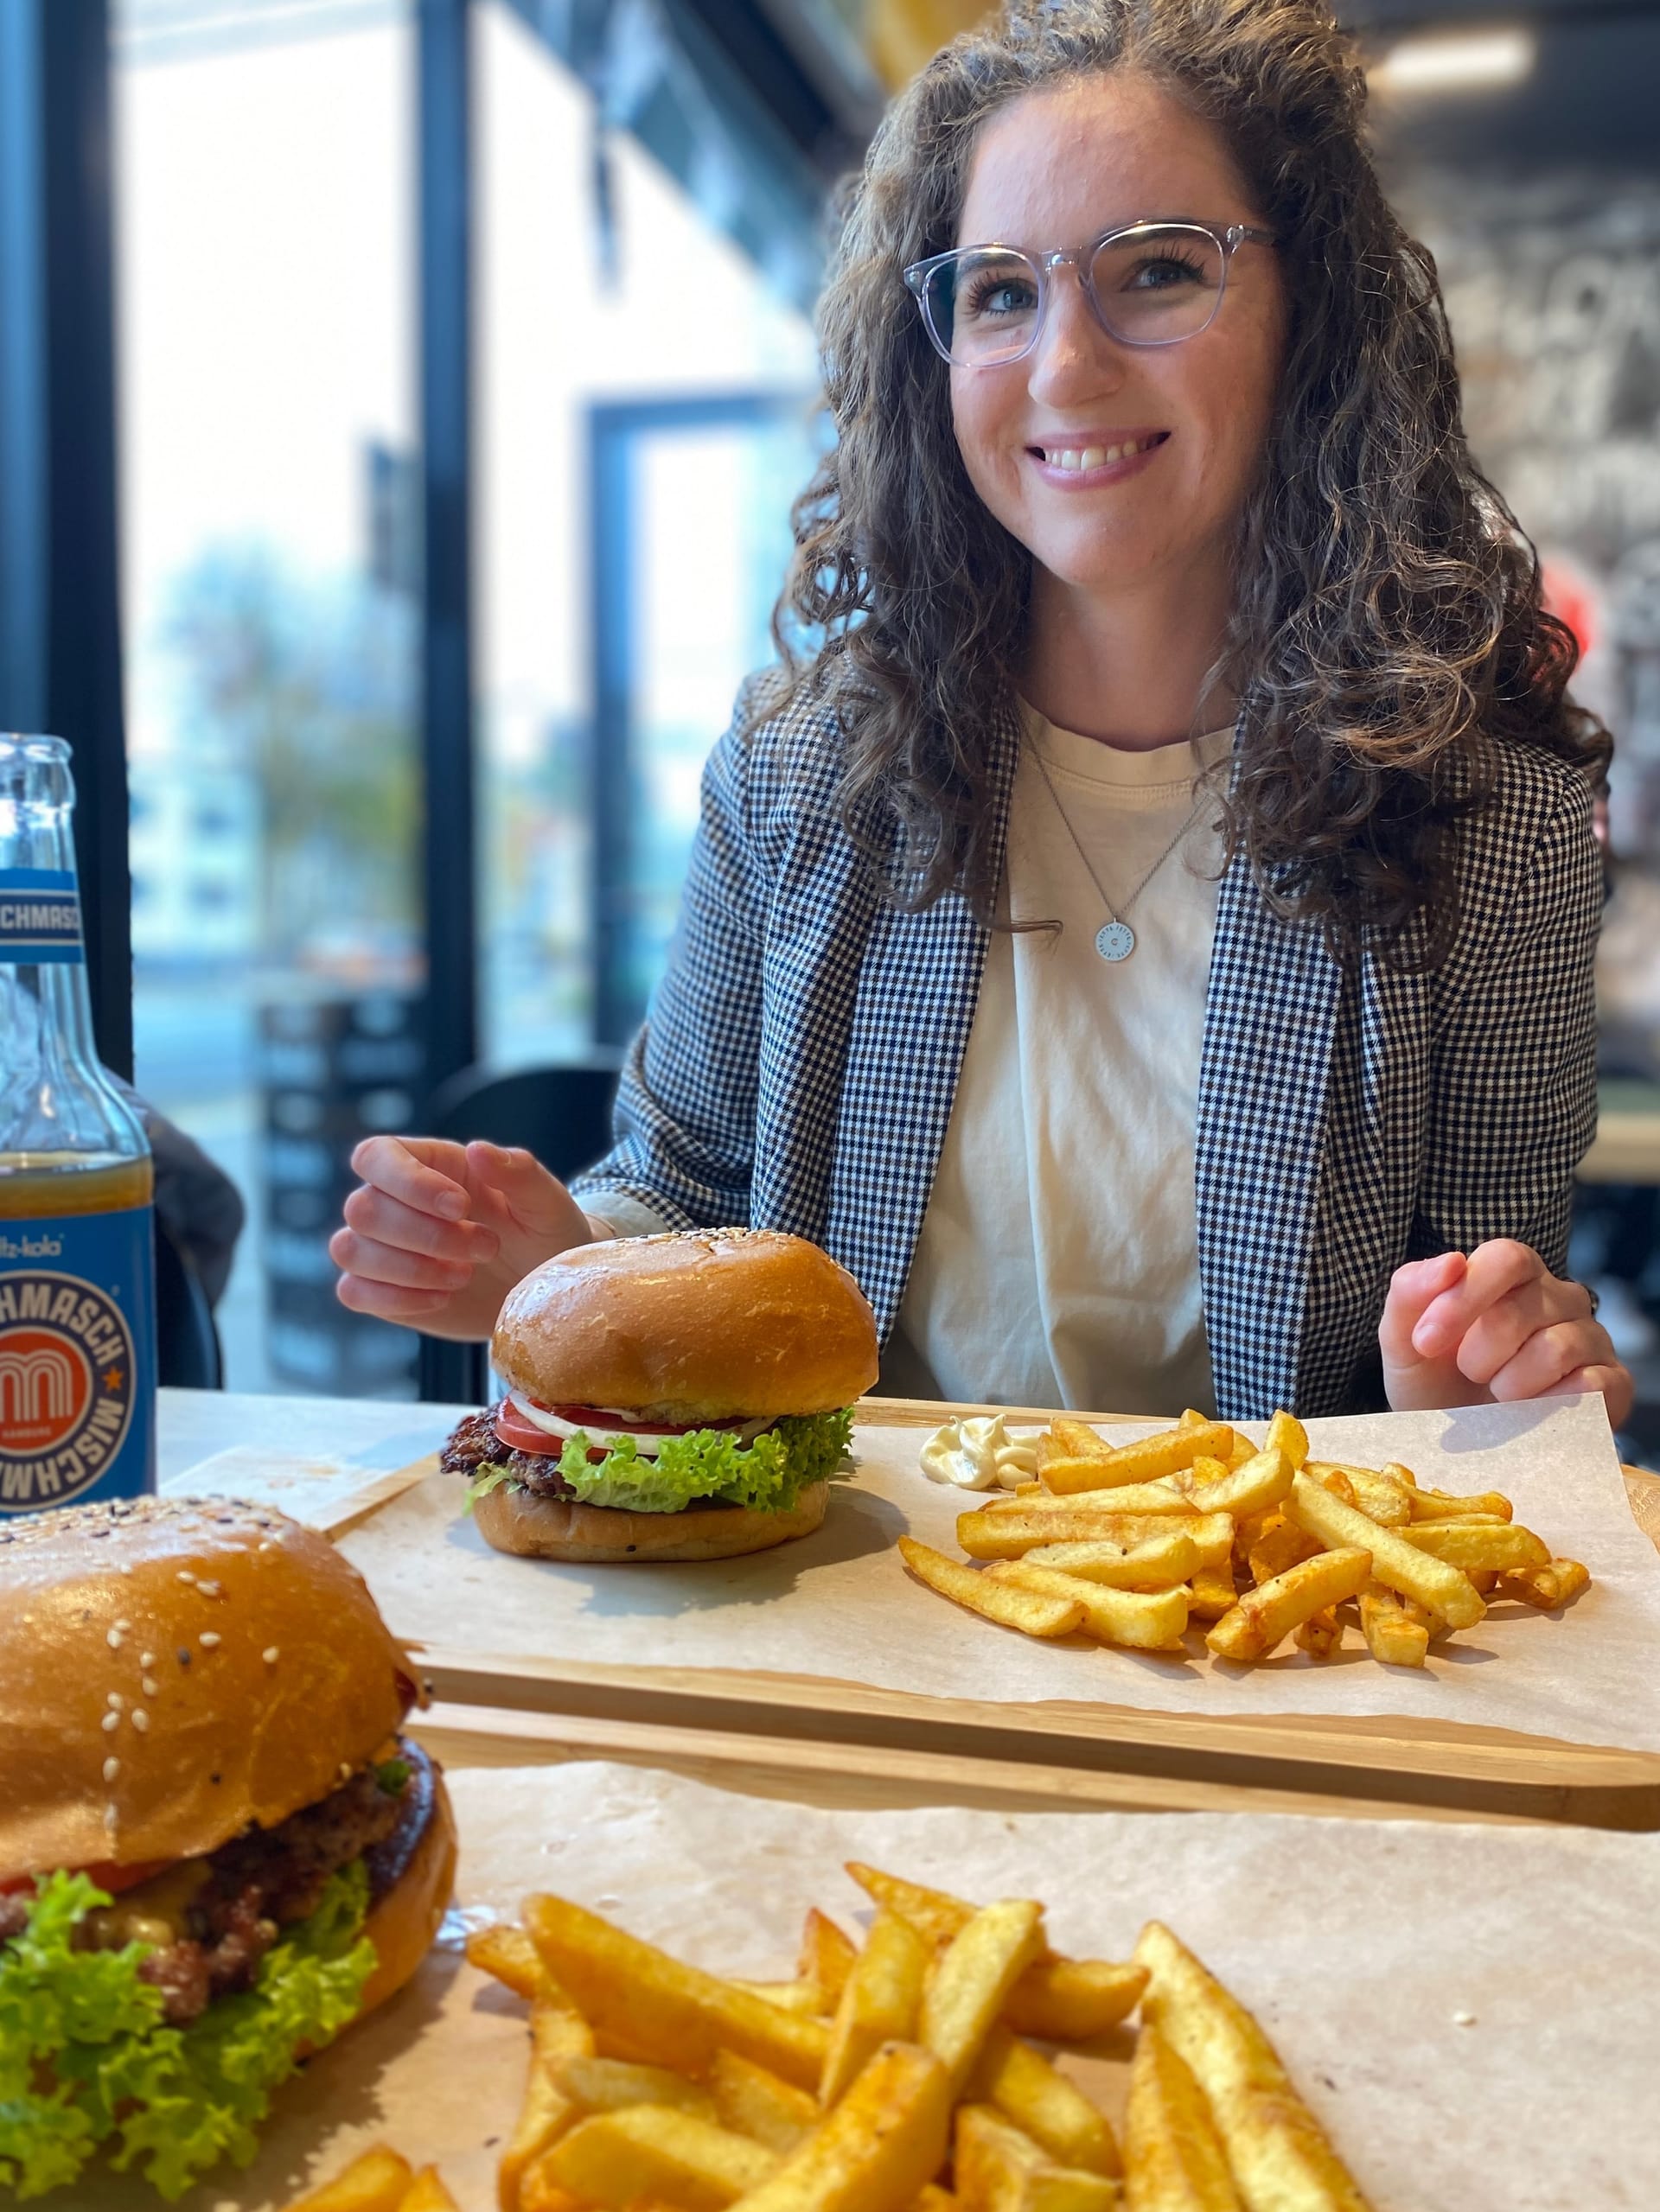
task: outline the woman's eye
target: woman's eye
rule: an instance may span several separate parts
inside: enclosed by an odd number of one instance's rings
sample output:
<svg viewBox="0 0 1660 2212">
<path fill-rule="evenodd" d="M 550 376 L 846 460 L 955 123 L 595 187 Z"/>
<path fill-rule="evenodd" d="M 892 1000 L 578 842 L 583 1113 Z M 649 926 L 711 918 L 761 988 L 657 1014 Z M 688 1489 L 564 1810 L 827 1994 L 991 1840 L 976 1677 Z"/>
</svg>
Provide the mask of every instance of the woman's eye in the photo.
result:
<svg viewBox="0 0 1660 2212">
<path fill-rule="evenodd" d="M 967 297 L 960 303 L 959 311 L 973 317 L 1003 317 L 1029 311 L 1033 302 L 1030 284 L 1019 278 L 1000 277 L 982 281 L 970 288 Z"/>
<path fill-rule="evenodd" d="M 1166 255 L 1142 262 L 1127 275 L 1127 286 L 1144 290 L 1153 290 L 1174 289 L 1204 281 L 1205 272 L 1193 263 L 1180 257 Z"/>
</svg>

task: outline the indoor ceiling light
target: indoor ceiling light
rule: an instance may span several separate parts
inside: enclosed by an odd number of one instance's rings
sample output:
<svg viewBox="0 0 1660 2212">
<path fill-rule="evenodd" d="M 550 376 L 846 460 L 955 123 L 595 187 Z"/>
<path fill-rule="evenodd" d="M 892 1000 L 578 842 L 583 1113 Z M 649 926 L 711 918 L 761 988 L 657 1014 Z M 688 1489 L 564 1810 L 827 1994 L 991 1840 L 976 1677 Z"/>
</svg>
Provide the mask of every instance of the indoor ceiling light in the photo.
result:
<svg viewBox="0 0 1660 2212">
<path fill-rule="evenodd" d="M 1536 57 L 1536 41 L 1531 31 L 1517 28 L 1497 28 L 1485 30 L 1411 37 L 1392 47 L 1369 72 L 1370 82 L 1378 90 L 1404 93 L 1479 91 L 1522 82 L 1532 71 Z"/>
</svg>

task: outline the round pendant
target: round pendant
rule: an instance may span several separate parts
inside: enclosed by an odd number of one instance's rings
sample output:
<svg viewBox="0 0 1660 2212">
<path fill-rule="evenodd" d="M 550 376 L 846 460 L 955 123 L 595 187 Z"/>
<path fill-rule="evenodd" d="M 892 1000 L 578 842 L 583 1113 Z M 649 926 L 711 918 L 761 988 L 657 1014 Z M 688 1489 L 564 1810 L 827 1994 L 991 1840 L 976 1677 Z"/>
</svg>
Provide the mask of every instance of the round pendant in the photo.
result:
<svg viewBox="0 0 1660 2212">
<path fill-rule="evenodd" d="M 1115 964 L 1126 959 L 1133 951 L 1136 940 L 1133 931 L 1125 922 L 1115 920 L 1102 925 L 1095 940 L 1095 949 L 1104 960 Z"/>
</svg>

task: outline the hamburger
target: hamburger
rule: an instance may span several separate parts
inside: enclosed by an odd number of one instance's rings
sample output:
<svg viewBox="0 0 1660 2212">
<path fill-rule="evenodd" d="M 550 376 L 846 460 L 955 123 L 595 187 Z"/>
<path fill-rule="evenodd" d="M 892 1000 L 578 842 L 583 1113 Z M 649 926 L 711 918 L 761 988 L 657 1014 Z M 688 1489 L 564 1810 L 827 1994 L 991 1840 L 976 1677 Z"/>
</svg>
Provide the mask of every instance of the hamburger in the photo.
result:
<svg viewBox="0 0 1660 2212">
<path fill-rule="evenodd" d="M 274 1512 L 233 1501 L 140 1500 L 85 1505 L 0 1526 L 0 2184 L 26 2197 L 73 2183 L 101 2149 L 174 2199 L 222 2158 L 246 2164 L 273 2090 L 308 2056 L 403 1985 L 426 1954 L 449 1899 L 456 1858 L 455 1829 L 439 1774 L 400 1728 L 418 1687 L 361 1578 L 325 1539 Z"/>
<path fill-rule="evenodd" d="M 518 1283 L 502 1306 L 490 1350 L 508 1396 L 459 1425 L 443 1451 L 442 1465 L 469 1478 L 469 1502 L 485 1539 L 502 1552 L 569 1561 L 699 1561 L 745 1554 L 811 1533 L 824 1520 L 830 1477 L 848 1457 L 853 1401 L 876 1380 L 878 1348 L 873 1313 L 852 1277 L 812 1242 L 778 1232 L 721 1229 L 599 1242 L 560 1253 Z"/>
</svg>

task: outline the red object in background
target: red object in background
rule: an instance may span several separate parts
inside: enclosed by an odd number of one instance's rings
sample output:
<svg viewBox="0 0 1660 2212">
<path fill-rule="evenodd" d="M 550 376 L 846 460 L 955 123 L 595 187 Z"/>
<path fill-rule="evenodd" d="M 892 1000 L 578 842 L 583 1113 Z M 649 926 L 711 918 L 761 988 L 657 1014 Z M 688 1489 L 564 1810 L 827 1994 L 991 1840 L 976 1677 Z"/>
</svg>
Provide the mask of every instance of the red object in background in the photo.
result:
<svg viewBox="0 0 1660 2212">
<path fill-rule="evenodd" d="M 1566 623 L 1574 634 L 1582 658 L 1591 651 L 1599 630 L 1600 605 L 1597 589 L 1590 579 L 1555 558 L 1542 561 L 1542 601 L 1547 610 Z"/>
</svg>

